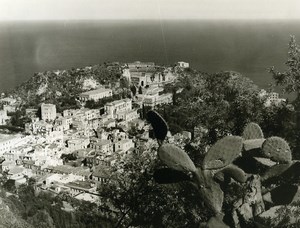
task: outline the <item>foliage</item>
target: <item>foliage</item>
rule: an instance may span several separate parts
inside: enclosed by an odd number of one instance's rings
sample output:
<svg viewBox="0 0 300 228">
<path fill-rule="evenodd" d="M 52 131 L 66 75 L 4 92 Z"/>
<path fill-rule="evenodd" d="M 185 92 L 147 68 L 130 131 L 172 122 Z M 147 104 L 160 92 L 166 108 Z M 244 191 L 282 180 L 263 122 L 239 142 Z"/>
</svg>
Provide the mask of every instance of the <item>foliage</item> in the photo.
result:
<svg viewBox="0 0 300 228">
<path fill-rule="evenodd" d="M 11 117 L 10 122 L 12 126 L 16 127 L 20 127 L 24 128 L 25 127 L 25 123 L 29 123 L 31 121 L 27 116 L 26 118 L 25 111 L 26 110 L 22 109 L 20 110 L 16 110 L 16 112 L 10 114 Z"/>
<path fill-rule="evenodd" d="M 106 97 L 101 99 L 97 101 L 91 100 L 86 101 L 85 103 L 85 107 L 90 109 L 94 109 L 103 108 L 105 104 L 106 104 L 115 100 L 118 100 L 124 98 L 119 94 L 115 94 L 111 97 Z"/>
<path fill-rule="evenodd" d="M 112 219 L 107 219 L 99 210 L 98 206 L 95 204 L 83 201 L 76 200 L 67 195 L 60 194 L 54 195 L 47 193 L 41 192 L 36 196 L 34 188 L 35 182 L 33 179 L 29 178 L 26 184 L 20 185 L 17 189 L 17 195 L 12 195 L 6 198 L 6 202 L 15 215 L 19 215 L 26 221 L 34 227 L 50 227 L 65 228 L 69 227 L 80 228 L 87 228 L 112 227 Z M 62 209 L 63 207 L 62 201 L 68 201 L 76 210 L 73 212 L 67 212 Z"/>
<path fill-rule="evenodd" d="M 73 161 L 77 159 L 77 156 L 73 153 L 69 153 L 71 154 L 63 154 L 61 155 L 61 159 L 62 159 L 67 162 L 69 161 Z"/>
<path fill-rule="evenodd" d="M 258 96 L 259 90 L 257 86 L 250 80 L 235 72 L 222 72 L 214 74 L 204 74 L 193 71 L 187 72 L 185 71 L 179 78 L 177 83 L 171 89 L 169 85 L 167 90 L 175 91 L 179 88 L 183 88 L 182 92 L 175 94 L 174 100 L 173 104 L 157 109 L 161 113 L 168 123 L 172 133 L 178 132 L 182 129 L 193 132 L 196 127 L 202 127 L 208 129 L 205 139 L 207 143 L 212 144 L 229 133 L 236 134 L 241 134 L 244 125 L 249 122 L 254 121 L 259 123 L 263 120 L 264 101 Z"/>
<path fill-rule="evenodd" d="M 153 177 L 154 168 L 159 166 L 155 158 L 156 156 L 155 150 L 157 149 L 157 144 L 149 144 L 146 150 L 128 154 L 119 159 L 110 169 L 112 175 L 108 184 L 103 186 L 100 190 L 101 194 L 108 199 L 111 204 L 120 212 L 119 221 L 116 227 L 130 226 L 139 227 L 196 227 L 200 221 L 205 221 L 211 212 L 205 208 L 197 198 L 196 192 L 187 181 L 183 184 L 169 186 L 167 185 L 158 185 L 154 182 Z M 192 207 L 191 202 L 195 202 Z"/>
<path fill-rule="evenodd" d="M 214 215 L 207 222 L 206 227 L 227 227 L 227 224 L 235 227 L 240 225 L 250 227 L 254 225 L 253 221 L 257 219 L 265 210 L 265 206 L 262 194 L 263 188 L 266 194 L 270 194 L 272 206 L 279 204 L 287 205 L 293 202 L 297 194 L 299 188 L 296 184 L 300 183 L 297 174 L 293 175 L 297 178 L 292 178 L 291 172 L 294 172 L 300 163 L 296 161 L 294 164 L 282 169 L 276 169 L 275 175 L 270 175 L 269 184 L 266 184 L 266 178 L 264 178 L 264 187 L 262 188 L 260 176 L 255 174 L 262 174 L 259 169 L 252 173 L 246 174 L 242 168 L 232 164 L 230 164 L 240 156 L 250 160 L 251 156 L 259 156 L 262 166 L 266 161 L 260 159 L 265 159 L 271 158 L 277 161 L 288 160 L 291 164 L 291 156 L 288 144 L 281 137 L 272 137 L 259 144 L 260 153 L 258 155 L 249 153 L 247 154 L 243 153 L 243 138 L 235 136 L 226 136 L 214 144 L 204 157 L 203 166 L 196 168 L 186 153 L 177 146 L 163 143 L 165 137 L 156 139 L 161 144 L 158 150 L 159 159 L 169 168 L 163 170 L 159 169 L 155 171 L 154 176 L 158 183 L 166 183 L 170 184 L 188 180 L 195 186 L 201 199 L 207 207 L 211 209 Z M 253 123 L 245 129 L 242 135 L 254 135 L 263 136 L 261 131 L 259 125 Z M 162 117 L 158 115 L 157 118 L 150 119 L 151 124 L 154 129 L 162 127 L 166 125 Z M 232 183 L 236 183 L 237 191 L 230 193 L 233 187 Z M 289 180 L 292 184 L 277 181 L 278 179 L 286 181 Z M 283 219 L 278 224 L 283 224 L 289 222 Z M 236 197 L 227 197 L 232 193 Z M 252 134 L 254 130 L 260 134 Z M 289 153 L 288 159 L 285 158 L 288 151 Z M 281 194 L 285 194 L 284 198 L 280 198 Z M 243 194 L 241 189 L 247 189 Z M 166 176 L 171 177 L 166 181 Z M 226 200 L 222 197 L 225 193 Z M 211 162 L 214 166 L 208 166 Z M 269 166 L 275 166 L 276 162 Z M 267 223 L 264 219 L 261 223 Z M 190 180 L 186 175 L 191 176 Z M 153 110 L 149 113 L 155 113 Z M 211 168 L 217 170 L 210 170 Z"/>
<path fill-rule="evenodd" d="M 18 86 L 15 90 L 11 91 L 10 95 L 20 98 L 22 102 L 21 106 L 25 108 L 32 107 L 37 108 L 42 102 L 47 103 L 55 103 L 59 112 L 60 112 L 66 109 L 79 108 L 80 106 L 76 99 L 81 92 L 84 92 L 83 87 L 83 83 L 85 79 L 91 79 L 96 80 L 97 83 L 113 88 L 116 86 L 121 77 L 121 68 L 117 65 L 104 64 L 100 65 L 96 65 L 82 68 L 56 71 L 48 71 L 36 73 L 27 81 Z"/>
</svg>

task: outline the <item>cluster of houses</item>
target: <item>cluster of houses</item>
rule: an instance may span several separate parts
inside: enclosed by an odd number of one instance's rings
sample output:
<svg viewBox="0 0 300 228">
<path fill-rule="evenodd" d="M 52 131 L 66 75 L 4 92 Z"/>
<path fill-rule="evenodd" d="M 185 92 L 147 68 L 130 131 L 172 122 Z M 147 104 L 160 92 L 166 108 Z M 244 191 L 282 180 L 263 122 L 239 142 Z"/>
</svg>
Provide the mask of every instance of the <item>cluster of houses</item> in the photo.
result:
<svg viewBox="0 0 300 228">
<path fill-rule="evenodd" d="M 262 89 L 259 94 L 260 97 L 265 99 L 265 101 L 264 105 L 267 107 L 273 106 L 271 105 L 277 106 L 281 104 L 286 102 L 286 100 L 285 98 L 281 98 L 279 97 L 279 93 L 273 92 L 268 93 L 266 90 Z"/>
<path fill-rule="evenodd" d="M 144 92 L 136 95 L 134 99 L 127 98 L 106 103 L 103 109 L 91 109 L 85 108 L 64 110 L 61 114 L 57 112 L 55 104 L 41 104 L 41 114 L 39 119 L 36 109 L 27 109 L 26 114 L 32 121 L 25 125 L 25 134 L 0 134 L 0 163 L 1 173 L 5 172 L 11 181 L 12 179 L 16 186 L 25 183 L 28 178 L 32 177 L 36 179 L 36 191 L 47 191 L 57 194 L 65 191 L 75 198 L 97 202 L 97 191 L 110 177 L 108 166 L 116 162 L 116 155 L 120 159 L 151 140 L 148 133 L 151 129 L 147 123 L 141 119 L 137 109 L 133 107 L 133 102 L 140 104 L 136 107 L 144 105 L 152 107 L 172 102 L 172 94 L 164 93 L 162 87 L 165 83 L 172 83 L 177 79 L 169 68 L 158 67 L 153 63 L 134 62 L 126 65 L 122 74 L 134 85 L 142 87 Z M 78 101 L 83 102 L 91 100 L 98 101 L 104 98 L 113 96 L 113 90 L 106 88 L 98 88 L 79 94 Z M 0 124 L 6 123 L 8 109 L 12 110 L 17 101 L 7 97 L 6 109 L 0 111 Z M 128 133 L 133 127 L 141 132 L 138 139 Z M 189 65 L 182 65 L 183 69 Z"/>
</svg>

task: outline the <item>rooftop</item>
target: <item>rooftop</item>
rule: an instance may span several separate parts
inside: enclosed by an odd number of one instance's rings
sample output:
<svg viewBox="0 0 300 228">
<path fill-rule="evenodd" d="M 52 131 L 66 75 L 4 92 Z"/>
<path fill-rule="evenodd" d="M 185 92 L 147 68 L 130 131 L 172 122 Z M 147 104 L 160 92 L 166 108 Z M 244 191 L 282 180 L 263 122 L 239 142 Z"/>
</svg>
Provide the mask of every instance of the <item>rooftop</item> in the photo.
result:
<svg viewBox="0 0 300 228">
<path fill-rule="evenodd" d="M 120 104 L 131 101 L 131 100 L 127 98 L 125 99 L 113 101 L 109 103 L 105 104 L 108 106 L 111 106 Z"/>
<path fill-rule="evenodd" d="M 12 135 L 4 134 L 0 134 L 0 143 L 3 142 L 14 139 L 15 138 L 17 138 L 21 136 L 16 134 Z"/>
<path fill-rule="evenodd" d="M 94 95 L 105 92 L 110 92 L 108 91 L 112 92 L 112 90 L 111 89 L 101 88 L 99 89 L 93 90 L 81 93 L 80 95 Z"/>
<path fill-rule="evenodd" d="M 97 145 L 101 145 L 99 146 L 110 144 L 110 140 L 100 139 L 102 140 L 97 140 L 95 144 Z"/>
</svg>

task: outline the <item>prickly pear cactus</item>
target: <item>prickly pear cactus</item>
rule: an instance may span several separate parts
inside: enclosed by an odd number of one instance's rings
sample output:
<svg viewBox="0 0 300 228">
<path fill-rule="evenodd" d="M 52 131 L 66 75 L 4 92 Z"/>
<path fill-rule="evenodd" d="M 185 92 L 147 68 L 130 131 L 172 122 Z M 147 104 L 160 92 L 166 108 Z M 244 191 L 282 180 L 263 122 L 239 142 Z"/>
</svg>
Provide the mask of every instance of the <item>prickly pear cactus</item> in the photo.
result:
<svg viewBox="0 0 300 228">
<path fill-rule="evenodd" d="M 244 130 L 242 135 L 243 139 L 247 140 L 252 139 L 257 139 L 264 138 L 264 137 L 263 133 L 259 125 L 255 123 L 251 122 L 252 123 L 247 124 Z"/>
<path fill-rule="evenodd" d="M 181 171 L 185 171 L 194 172 L 197 170 L 194 164 L 185 151 L 184 151 L 180 148 L 174 145 L 170 144 L 164 144 L 159 148 L 158 153 L 158 155 L 161 160 L 170 168 Z"/>
<path fill-rule="evenodd" d="M 217 174 L 221 173 L 225 176 L 226 175 L 231 178 L 232 178 L 238 182 L 241 183 L 247 182 L 246 181 L 248 177 L 247 175 L 243 170 L 236 166 L 232 164 L 230 164 L 221 170 L 217 173 L 214 175 L 219 175 Z"/>
<path fill-rule="evenodd" d="M 195 179 L 195 183 L 197 183 L 198 189 L 200 193 L 201 197 L 201 198 L 210 209 L 216 214 L 220 214 L 222 210 L 222 206 L 224 197 L 224 194 L 219 185 L 213 179 L 213 175 L 211 171 L 198 169 L 196 173 L 194 175 Z"/>
<path fill-rule="evenodd" d="M 270 198 L 275 199 L 275 203 L 286 203 L 293 200 L 296 193 L 300 195 L 300 191 L 292 183 L 299 183 L 300 179 L 300 162 L 291 163 L 292 158 L 289 146 L 282 138 L 276 137 L 272 137 L 265 140 L 260 127 L 254 123 L 250 123 L 246 126 L 242 137 L 236 136 L 227 136 L 217 142 L 210 148 L 205 157 L 202 164 L 202 168 L 197 168 L 186 152 L 175 145 L 168 144 L 164 144 L 164 140 L 167 134 L 168 128 L 167 124 L 163 118 L 155 111 L 149 111 L 147 115 L 159 144 L 158 155 L 160 159 L 168 168 L 161 168 L 155 171 L 153 176 L 157 183 L 164 184 L 176 183 L 184 181 L 189 181 L 198 189 L 199 197 L 205 204 L 209 208 L 213 211 L 215 216 L 210 219 L 205 225 L 205 227 L 229 227 L 223 221 L 223 212 L 228 213 L 223 207 L 224 194 L 223 190 L 228 194 L 226 185 L 230 186 L 230 183 L 235 183 L 247 190 L 242 197 L 235 202 L 231 202 L 234 210 L 225 215 L 240 215 L 233 218 L 235 224 L 234 227 L 240 227 L 240 221 L 249 222 L 264 212 L 265 208 L 262 192 L 266 193 L 265 202 Z M 254 165 L 255 170 L 249 171 L 236 161 L 242 158 L 248 164 L 253 160 L 267 167 L 262 171 L 258 166 Z M 290 196 L 286 201 L 280 202 L 276 197 L 283 192 L 287 192 Z M 281 187 L 277 187 L 284 184 L 289 184 L 290 188 Z M 222 190 L 219 184 L 215 180 L 222 181 Z M 276 165 L 275 162 L 284 163 Z M 260 173 L 265 172 L 261 178 Z"/>
<path fill-rule="evenodd" d="M 168 126 L 166 122 L 160 114 L 155 111 L 151 110 L 147 113 L 147 119 L 151 124 L 153 128 L 156 139 L 157 139 L 159 144 L 162 144 L 167 134 L 168 130 Z"/>
<path fill-rule="evenodd" d="M 262 151 L 263 155 L 271 159 L 272 160 L 282 163 L 290 163 L 292 159 L 291 151 L 289 146 L 287 142 L 283 139 L 275 136 L 276 137 L 271 137 L 266 139 L 262 146 Z"/>
<path fill-rule="evenodd" d="M 227 136 L 222 139 L 218 141 L 210 148 L 205 157 L 203 161 L 203 169 L 218 169 L 224 167 L 228 165 L 235 159 L 238 157 L 242 150 L 243 144 L 243 140 L 241 137 L 237 136 Z"/>
<path fill-rule="evenodd" d="M 277 177 L 281 175 L 283 173 L 288 169 L 289 169 L 292 164 L 278 164 L 276 165 L 275 165 L 271 167 L 261 176 L 261 180 L 264 181 L 266 181 L 270 179 L 270 178 Z"/>
<path fill-rule="evenodd" d="M 250 151 L 255 149 L 259 149 L 261 148 L 263 143 L 264 143 L 265 139 L 250 139 L 248 140 L 244 140 L 243 145 L 244 143 L 244 150 L 246 151 Z"/>
</svg>

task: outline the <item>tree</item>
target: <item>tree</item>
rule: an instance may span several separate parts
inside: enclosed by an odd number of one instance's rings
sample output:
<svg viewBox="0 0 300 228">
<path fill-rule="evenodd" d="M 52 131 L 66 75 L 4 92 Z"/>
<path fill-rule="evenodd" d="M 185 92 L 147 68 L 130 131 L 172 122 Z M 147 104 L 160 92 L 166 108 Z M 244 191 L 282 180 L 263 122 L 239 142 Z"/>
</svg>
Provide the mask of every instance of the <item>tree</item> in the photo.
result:
<svg viewBox="0 0 300 228">
<path fill-rule="evenodd" d="M 157 144 L 150 143 L 146 146 L 147 150 L 127 154 L 117 160 L 110 168 L 111 176 L 109 182 L 101 187 L 100 192 L 102 196 L 108 199 L 108 204 L 113 206 L 119 213 L 118 221 L 114 227 L 198 227 L 199 222 L 204 221 L 209 217 L 210 211 L 202 205 L 201 201 L 197 197 L 196 190 L 187 181 L 181 185 L 177 184 L 167 185 L 159 185 L 154 181 L 153 176 L 154 168 L 158 166 L 159 164 L 156 158 L 156 154 Z"/>
<path fill-rule="evenodd" d="M 246 123 L 253 121 L 260 123 L 262 120 L 262 111 L 264 108 L 264 102 L 258 95 L 260 90 L 252 81 L 236 72 L 223 72 L 212 74 L 203 74 L 193 71 L 185 72 L 179 77 L 178 83 L 173 87 L 178 88 L 183 88 L 182 92 L 176 95 L 173 105 L 169 105 L 158 109 L 169 124 L 171 132 L 176 134 L 177 128 L 194 132 L 196 127 L 202 127 L 208 129 L 207 134 L 206 141 L 210 144 L 214 143 L 218 139 L 228 134 L 240 134 Z M 167 89 L 172 92 L 172 87 Z"/>
<path fill-rule="evenodd" d="M 293 132 L 293 138 L 289 140 L 295 142 L 295 146 L 294 151 L 299 151 L 300 147 L 300 132 L 299 134 L 300 126 L 300 48 L 296 41 L 295 35 L 291 37 L 288 47 L 288 58 L 285 64 L 286 68 L 285 71 L 281 72 L 275 69 L 275 67 L 271 67 L 269 71 L 272 75 L 275 81 L 276 85 L 281 86 L 285 93 L 296 93 L 296 98 L 293 104 L 295 108 L 294 127 L 293 129 L 290 129 L 290 133 Z M 300 158 L 299 152 L 293 154 L 298 158 Z"/>
<path fill-rule="evenodd" d="M 275 67 L 271 67 L 270 69 L 270 73 L 272 74 L 276 84 L 282 86 L 284 91 L 288 93 L 295 92 L 297 93 L 297 99 L 300 99 L 300 48 L 298 44 L 297 45 L 295 36 L 291 36 L 288 49 L 288 59 L 285 64 L 286 64 L 287 68 L 284 72 L 280 72 L 275 69 Z"/>
</svg>

